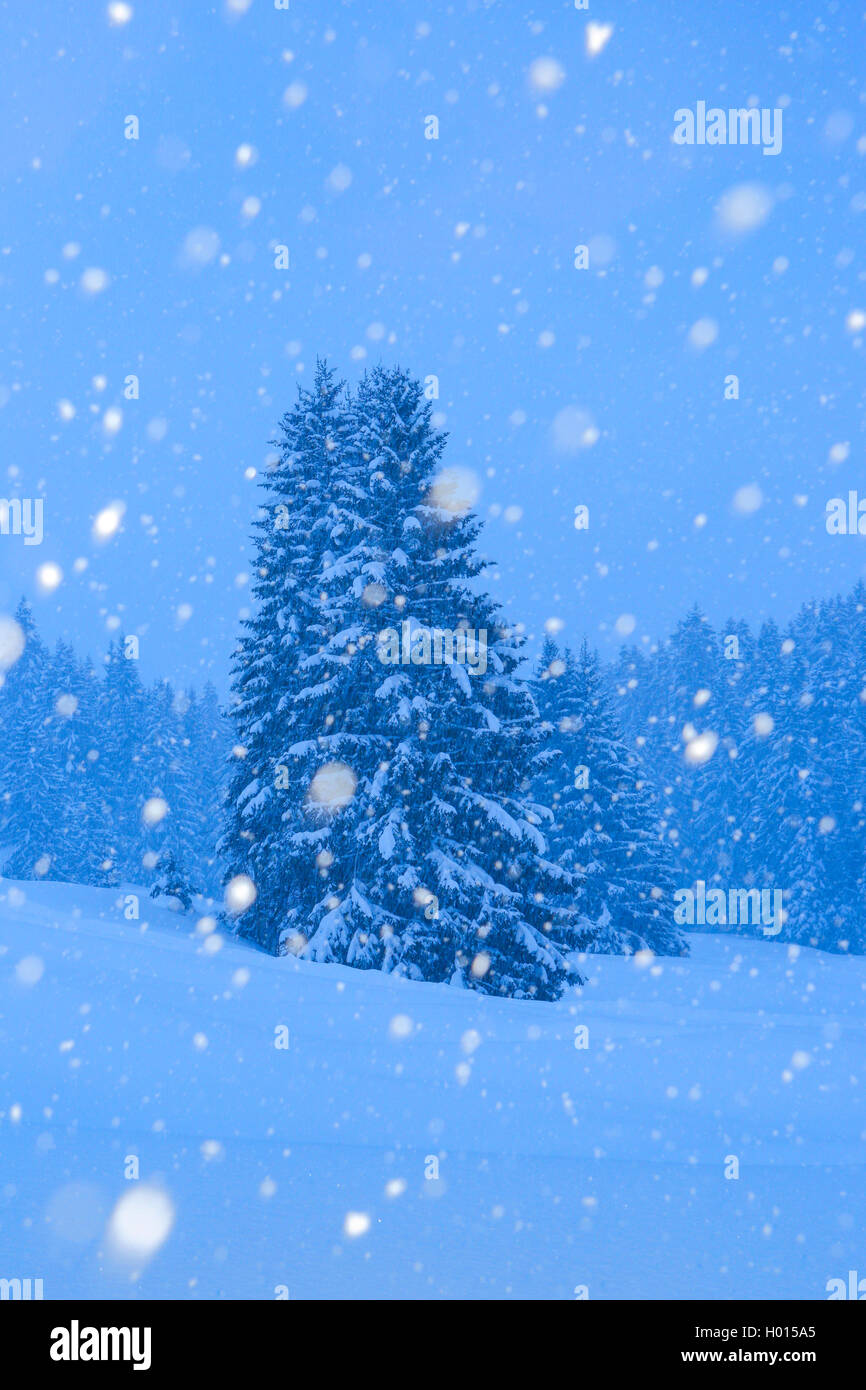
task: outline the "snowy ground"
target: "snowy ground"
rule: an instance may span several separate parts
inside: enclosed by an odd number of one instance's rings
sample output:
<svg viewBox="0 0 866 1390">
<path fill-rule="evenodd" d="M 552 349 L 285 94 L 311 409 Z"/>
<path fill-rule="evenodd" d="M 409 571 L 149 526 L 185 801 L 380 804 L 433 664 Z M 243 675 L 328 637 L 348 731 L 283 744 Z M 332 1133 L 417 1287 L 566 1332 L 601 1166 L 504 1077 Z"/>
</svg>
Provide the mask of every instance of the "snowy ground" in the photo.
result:
<svg viewBox="0 0 866 1390">
<path fill-rule="evenodd" d="M 270 1298 L 284 1285 L 292 1298 L 570 1298 L 585 1284 L 591 1298 L 826 1298 L 826 1280 L 866 1269 L 866 1107 L 866 962 L 727 936 L 694 936 L 692 959 L 644 967 L 616 958 L 592 960 L 587 988 L 556 1005 L 503 1002 L 345 969 L 269 958 L 142 900 L 142 922 L 125 921 L 121 896 L 109 890 L 2 882 L 0 890 L 0 1277 L 43 1278 L 45 1297 Z M 174 1208 L 174 1226 L 151 1258 L 124 1264 L 105 1237 L 116 1202 L 156 1184 Z M 134 1206 L 123 1208 L 119 1224 L 146 1243 Z M 123 1177 L 128 1155 L 139 1157 L 140 1182 Z M 739 1180 L 724 1178 L 727 1155 L 739 1158 Z M 424 1177 L 430 1154 L 439 1158 L 439 1180 Z M 274 1046 L 279 1026 L 289 1028 L 289 1050 Z M 588 1049 L 574 1047 L 579 1025 L 589 1028 Z"/>
</svg>

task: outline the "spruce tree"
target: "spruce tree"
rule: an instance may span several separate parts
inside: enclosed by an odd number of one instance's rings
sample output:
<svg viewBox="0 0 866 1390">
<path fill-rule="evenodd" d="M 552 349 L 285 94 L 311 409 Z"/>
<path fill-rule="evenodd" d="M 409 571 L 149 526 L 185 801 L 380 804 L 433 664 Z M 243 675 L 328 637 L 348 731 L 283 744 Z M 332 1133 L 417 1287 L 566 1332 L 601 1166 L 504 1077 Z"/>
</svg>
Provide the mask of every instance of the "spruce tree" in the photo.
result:
<svg viewBox="0 0 866 1390">
<path fill-rule="evenodd" d="M 775 742 L 783 736 L 786 698 L 784 674 L 785 660 L 782 653 L 782 634 L 774 622 L 769 620 L 761 626 L 756 640 L 744 649 L 741 642 L 742 674 L 737 689 L 741 730 L 738 750 L 737 771 L 739 801 L 732 840 L 730 882 L 737 887 L 771 887 L 779 845 L 779 816 L 767 814 L 768 764 Z"/>
<path fill-rule="evenodd" d="M 661 955 L 684 955 L 688 949 L 673 920 L 673 891 L 676 883 L 671 855 L 659 831 L 657 810 L 640 765 L 626 747 L 614 717 L 598 659 L 584 641 L 578 656 L 566 652 L 563 673 L 551 684 L 555 726 L 554 737 L 560 751 L 555 776 L 559 791 L 555 804 L 555 826 L 551 838 L 551 853 L 569 874 L 575 886 L 578 920 L 564 941 L 574 950 L 628 955 L 647 948 Z"/>
<path fill-rule="evenodd" d="M 762 770 L 762 823 L 757 842 L 765 857 L 768 885 L 782 890 L 787 917 L 780 938 L 833 951 L 865 951 L 866 937 L 862 925 L 862 902 L 864 817 L 863 804 L 863 621 L 856 592 L 852 599 L 805 605 L 792 623 L 783 646 L 785 681 L 777 711 L 780 719 L 770 738 Z"/>
<path fill-rule="evenodd" d="M 334 598 L 343 619 L 340 646 L 342 680 L 332 757 L 343 757 L 343 735 L 364 732 L 359 765 L 349 764 L 360 790 L 335 818 L 330 881 L 344 882 L 336 903 L 324 900 L 312 915 L 316 926 L 307 952 L 315 958 L 344 960 L 428 979 L 449 979 L 487 992 L 538 998 L 556 997 L 565 978 L 564 962 L 551 944 L 545 887 L 544 842 L 528 776 L 539 738 L 538 719 L 530 689 L 518 676 L 522 642 L 504 625 L 492 600 L 470 587 L 486 567 L 476 549 L 480 526 L 469 507 L 462 478 L 442 468 L 445 438 L 433 429 L 421 385 L 400 369 L 377 369 L 363 379 L 353 403 L 356 484 L 367 499 L 364 531 L 336 578 Z M 484 642 L 484 660 L 470 660 L 436 663 L 436 635 L 462 633 Z M 392 647 L 399 637 L 400 663 L 387 662 L 386 635 Z"/>
<path fill-rule="evenodd" d="M 337 628 L 337 616 L 331 609 L 323 575 L 353 542 L 352 500 L 344 516 L 338 480 L 350 481 L 345 458 L 349 424 L 342 386 L 326 363 L 318 362 L 312 389 L 299 388 L 296 405 L 282 417 L 276 440 L 277 461 L 263 479 L 265 500 L 254 526 L 256 558 L 253 570 L 254 615 L 243 622 L 243 633 L 233 659 L 233 703 L 229 711 L 235 740 L 227 782 L 224 829 L 218 848 L 226 882 L 243 877 L 255 883 L 256 900 L 235 918 L 238 931 L 274 954 L 295 929 L 302 934 L 321 892 L 320 867 L 328 856 L 328 828 L 304 812 L 306 791 L 319 764 L 319 740 L 326 735 L 334 676 L 327 660 L 329 643 Z"/>
<path fill-rule="evenodd" d="M 23 649 L 0 678 L 0 726 L 5 754 L 0 771 L 0 838 L 6 876 L 106 885 L 149 880 L 161 849 L 171 848 L 179 860 L 191 864 L 197 882 L 209 868 L 213 879 L 214 846 L 225 739 L 214 691 L 207 690 L 187 730 L 185 697 L 179 700 L 167 681 L 145 690 L 122 642 L 111 644 L 102 680 L 89 662 L 80 663 L 69 646 L 61 641 L 50 654 L 39 637 L 28 605 L 23 601 L 15 615 Z M 143 813 L 148 800 L 167 802 L 168 814 L 149 818 Z"/>
<path fill-rule="evenodd" d="M 189 862 L 194 865 L 204 890 L 210 894 L 217 894 L 220 886 L 216 846 L 221 827 L 225 773 L 230 744 L 228 728 L 214 686 L 208 681 L 199 696 L 193 691 L 188 692 L 182 717 L 182 760 L 181 819 L 184 829 L 184 843 Z"/>
<path fill-rule="evenodd" d="M 151 891 L 151 898 L 166 897 L 174 900 L 184 912 L 189 911 L 193 903 L 194 890 L 191 886 L 185 867 L 173 848 L 167 846 L 160 853 L 156 867 L 156 876 Z"/>
<path fill-rule="evenodd" d="M 149 724 L 147 694 L 139 677 L 136 661 L 125 656 L 125 645 L 122 638 L 110 644 L 104 667 L 104 676 L 99 688 L 96 773 L 99 792 L 108 813 L 108 844 L 106 854 L 106 875 L 110 882 L 140 882 L 147 870 L 143 860 L 148 848 L 141 817 L 145 803 L 153 794 L 145 737 Z"/>
<path fill-rule="evenodd" d="M 49 878 L 95 885 L 105 884 L 106 814 L 99 793 L 93 754 L 95 733 L 97 687 L 91 668 L 80 665 L 68 644 L 59 643 L 47 666 L 48 694 L 47 711 L 43 727 L 56 780 L 54 794 L 51 799 L 52 819 Z"/>
<path fill-rule="evenodd" d="M 48 876 L 54 855 L 56 823 L 56 801 L 62 773 L 60 755 L 48 736 L 50 673 L 50 657 L 38 635 L 29 605 L 22 599 L 14 615 L 24 647 L 6 675 L 0 694 L 0 725 L 3 737 L 4 757 L 0 774 L 0 841 L 11 850 L 4 864 L 4 874 L 14 879 Z"/>
<path fill-rule="evenodd" d="M 284 606 L 276 633 L 272 614 L 261 609 L 253 623 L 257 643 L 241 652 L 236 688 L 242 709 L 253 671 L 259 680 L 257 695 L 268 709 L 279 705 L 285 722 L 282 746 L 268 755 L 283 773 L 281 800 L 265 791 L 258 753 L 256 781 L 234 786 L 228 840 L 248 852 L 235 855 L 229 872 L 251 876 L 259 895 L 239 926 L 272 948 L 302 952 L 314 959 L 402 973 L 417 979 L 448 980 L 490 993 L 554 999 L 568 977 L 565 962 L 549 936 L 535 874 L 545 843 L 531 799 L 528 774 L 539 739 L 538 716 L 527 682 L 518 678 L 522 641 L 504 625 L 493 601 L 471 587 L 485 567 L 476 550 L 479 524 L 460 495 L 460 479 L 442 472 L 444 437 L 433 428 L 422 387 L 404 371 L 376 368 L 345 404 L 337 446 L 308 459 L 318 470 L 317 508 L 302 523 L 304 536 L 324 533 L 328 549 L 313 558 L 308 591 L 282 588 Z M 484 658 L 444 660 L 444 634 L 468 634 L 483 635 Z M 262 840 L 240 842 L 243 809 L 252 799 L 261 818 L 277 803 Z M 303 634 L 303 642 L 283 646 L 279 697 L 271 689 L 273 644 L 286 629 Z M 242 742 L 249 746 L 245 713 Z"/>
</svg>

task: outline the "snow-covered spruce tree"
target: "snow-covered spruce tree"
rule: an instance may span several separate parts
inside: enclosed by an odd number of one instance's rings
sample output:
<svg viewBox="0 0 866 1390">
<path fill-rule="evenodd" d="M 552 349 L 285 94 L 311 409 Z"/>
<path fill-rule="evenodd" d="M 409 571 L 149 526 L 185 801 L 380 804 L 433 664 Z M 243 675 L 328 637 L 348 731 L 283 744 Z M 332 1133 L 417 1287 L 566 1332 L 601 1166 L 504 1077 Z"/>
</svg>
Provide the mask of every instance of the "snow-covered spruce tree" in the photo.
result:
<svg viewBox="0 0 866 1390">
<path fill-rule="evenodd" d="M 339 620 L 324 586 L 323 574 L 354 541 L 354 510 L 361 498 L 352 498 L 347 453 L 350 425 L 342 386 L 331 369 L 319 361 L 311 390 L 299 389 L 296 405 L 283 416 L 276 440 L 277 461 L 264 477 L 265 501 L 256 523 L 252 589 L 256 612 L 242 623 L 244 630 L 233 660 L 233 702 L 230 711 L 235 740 L 226 792 L 224 832 L 217 847 L 226 882 L 246 876 L 256 885 L 256 900 L 235 920 L 238 931 L 276 955 L 287 933 L 309 931 L 309 915 L 321 896 L 322 884 L 315 861 L 327 858 L 328 827 L 305 813 L 307 788 L 319 763 L 319 740 L 328 734 L 334 678 L 325 659 Z M 349 506 L 342 510 L 343 493 L 349 493 Z M 285 749 L 294 749 L 287 765 Z"/>
<path fill-rule="evenodd" d="M 667 642 L 647 658 L 633 652 L 617 666 L 611 683 L 615 693 L 615 709 L 629 742 L 635 746 L 658 791 L 665 832 L 672 847 L 680 881 L 711 880 L 730 871 L 731 845 L 741 807 L 737 787 L 737 725 L 729 722 L 729 675 L 717 637 L 698 608 L 694 606 Z"/>
<path fill-rule="evenodd" d="M 517 677 L 521 643 L 503 627 L 496 605 L 471 587 L 485 566 L 475 549 L 479 529 L 460 474 L 441 468 L 445 437 L 434 430 L 421 385 L 402 370 L 375 369 L 347 404 L 348 437 L 320 461 L 320 516 L 331 516 L 330 554 L 322 554 L 311 588 L 315 601 L 300 624 L 292 592 L 282 623 L 298 625 L 306 640 L 281 669 L 281 708 L 288 715 L 282 747 L 271 756 L 270 779 L 282 768 L 282 818 L 267 847 L 234 857 L 230 871 L 253 877 L 259 898 L 239 924 L 262 940 L 261 900 L 273 905 L 268 931 L 277 928 L 279 947 L 329 961 L 458 983 L 489 993 L 540 999 L 556 998 L 568 976 L 565 961 L 545 930 L 543 837 L 530 795 L 529 772 L 539 736 L 537 713 L 528 684 Z M 272 803 L 258 758 L 256 783 L 237 787 L 231 825 L 243 824 L 243 805 Z M 258 669 L 266 672 L 273 631 L 262 621 Z M 264 687 L 260 693 L 266 711 L 275 703 Z M 244 664 L 239 665 L 239 694 L 245 686 Z M 311 517 L 302 529 L 310 536 L 317 522 Z"/>
<path fill-rule="evenodd" d="M 716 640 L 708 678 L 713 683 L 697 690 L 692 699 L 693 711 L 684 728 L 685 762 L 688 767 L 692 751 L 709 757 L 690 767 L 685 781 L 691 795 L 690 814 L 684 814 L 681 821 L 682 861 L 688 865 L 691 877 L 726 889 L 737 881 L 731 877 L 745 828 L 746 802 L 743 792 L 740 752 L 745 733 L 746 692 L 754 669 L 755 642 L 747 624 L 729 619 Z M 704 735 L 695 739 L 696 728 Z"/>
<path fill-rule="evenodd" d="M 146 801 L 153 793 L 148 771 L 145 732 L 149 728 L 147 694 L 139 678 L 136 661 L 125 657 L 123 639 L 110 644 L 99 689 L 97 758 L 96 769 L 99 793 L 105 805 L 108 819 L 108 844 L 106 854 L 106 874 L 112 882 L 141 882 L 146 847 L 142 823 L 142 812 Z"/>
<path fill-rule="evenodd" d="M 659 756 L 670 791 L 670 827 L 680 875 L 686 884 L 700 878 L 708 881 L 724 870 L 728 814 L 731 766 L 736 756 L 736 746 L 725 721 L 723 660 L 715 633 L 696 605 L 674 631 L 661 656 L 660 670 L 666 695 L 667 745 L 653 750 L 652 757 Z"/>
<path fill-rule="evenodd" d="M 22 649 L 0 682 L 0 726 L 5 754 L 0 772 L 0 849 L 5 853 L 4 872 L 9 876 L 102 885 L 149 876 L 159 852 L 169 845 L 202 882 L 200 867 L 212 859 L 216 821 L 215 788 L 219 787 L 222 735 L 214 693 L 207 694 L 207 714 L 186 726 L 187 697 L 180 700 L 166 681 L 147 691 L 140 683 L 133 663 L 125 658 L 123 642 L 111 644 L 104 681 L 62 641 L 49 654 L 38 636 L 29 607 L 22 602 L 11 642 L 17 637 Z M 148 798 L 165 796 L 169 813 L 151 826 L 141 814 Z"/>
<path fill-rule="evenodd" d="M 761 819 L 756 837 L 756 848 L 768 886 L 783 890 L 786 918 L 779 938 L 832 951 L 866 952 L 861 890 L 864 876 L 864 740 L 863 679 L 866 633 L 862 585 L 847 599 L 805 605 L 792 624 L 782 649 L 783 687 L 774 705 L 777 721 L 766 741 L 766 754 L 761 766 Z"/>
<path fill-rule="evenodd" d="M 138 754 L 147 797 L 139 811 L 140 875 L 149 883 L 159 871 L 159 858 L 171 850 L 177 859 L 183 858 L 193 839 L 189 815 L 190 801 L 186 794 L 186 778 L 181 711 L 185 703 L 184 697 L 179 698 L 168 681 L 161 680 L 144 692 L 144 721 L 139 733 L 140 745 Z"/>
<path fill-rule="evenodd" d="M 160 853 L 156 867 L 155 881 L 151 889 L 151 898 L 166 897 L 174 900 L 185 913 L 192 906 L 195 889 L 191 886 L 188 873 L 173 848 L 166 847 Z"/>
<path fill-rule="evenodd" d="M 772 888 L 778 844 L 779 816 L 768 818 L 766 805 L 767 761 L 771 757 L 772 735 L 780 736 L 786 697 L 782 635 L 774 621 L 765 621 L 756 639 L 747 644 L 740 642 L 740 660 L 733 669 L 740 677 L 737 690 L 740 733 L 736 766 L 738 800 L 731 839 L 730 884 L 740 887 Z"/>
<path fill-rule="evenodd" d="M 0 770 L 0 844 L 9 851 L 2 870 L 7 877 L 28 879 L 43 876 L 50 865 L 56 829 L 56 799 L 61 776 L 61 761 L 44 727 L 49 716 L 50 658 L 37 632 L 29 606 L 23 599 L 15 612 L 16 633 L 8 639 L 10 647 L 16 638 L 22 649 L 6 674 L 0 693 L 0 721 L 4 754 Z"/>
<path fill-rule="evenodd" d="M 628 954 L 647 948 L 662 956 L 687 954 L 687 944 L 673 922 L 675 876 L 671 853 L 661 836 L 656 807 L 637 758 L 627 750 L 614 717 L 597 657 L 584 643 L 577 657 L 571 652 L 547 665 L 558 674 L 546 683 L 551 693 L 543 700 L 552 718 L 558 758 L 544 775 L 546 784 L 555 785 L 554 806 L 555 823 L 549 851 L 574 882 L 578 920 L 563 938 L 563 945 L 582 952 Z"/>
<path fill-rule="evenodd" d="M 96 718 L 98 683 L 91 666 L 81 666 L 69 645 L 59 643 L 47 666 L 48 706 L 43 722 L 43 734 L 50 751 L 48 755 L 57 779 L 51 801 L 53 820 L 51 840 L 47 847 L 50 859 L 47 875 L 50 879 L 98 885 L 106 883 L 107 817 L 98 790 L 94 753 L 96 741 Z"/>
<path fill-rule="evenodd" d="M 866 955 L 866 919 L 862 908 L 866 898 L 866 585 L 861 579 L 844 602 L 843 620 L 847 637 L 845 652 L 845 672 L 840 691 L 842 707 L 841 727 L 834 729 L 833 750 L 841 755 L 835 775 L 838 780 L 840 769 L 845 779 L 844 853 L 849 857 L 846 867 L 846 881 L 851 882 L 853 866 L 856 873 L 853 895 L 856 905 L 855 928 L 847 939 L 846 949 Z M 837 939 L 840 943 L 847 938 L 840 932 Z M 855 845 L 851 844 L 852 831 L 856 838 Z"/>
<path fill-rule="evenodd" d="M 161 681 L 144 691 L 144 712 L 135 756 L 148 802 L 157 810 L 155 817 L 139 813 L 138 860 L 149 877 L 155 872 L 158 861 L 165 851 L 172 850 L 177 860 L 191 868 L 197 884 L 216 894 L 220 888 L 215 866 L 215 848 L 221 814 L 225 763 L 228 749 L 216 695 L 209 685 L 200 701 L 193 692 L 175 691 L 169 682 Z"/>
<path fill-rule="evenodd" d="M 556 997 L 564 978 L 564 965 L 545 931 L 544 849 L 528 776 L 538 737 L 538 718 L 528 685 L 516 677 L 521 645 L 503 626 L 495 605 L 470 587 L 485 566 L 475 550 L 480 523 L 471 515 L 464 477 L 441 466 L 445 438 L 433 429 L 421 386 L 404 371 L 378 369 L 363 379 L 353 403 L 355 451 L 351 474 L 364 499 L 365 526 L 358 543 L 330 578 L 342 623 L 327 657 L 341 674 L 335 728 L 327 747 L 330 759 L 342 760 L 346 734 L 359 741 L 359 761 L 346 763 L 358 787 L 348 804 L 334 811 L 326 799 L 318 813 L 331 822 L 329 883 L 337 887 L 316 907 L 308 955 L 432 979 L 451 979 L 487 992 L 538 998 Z"/>
<path fill-rule="evenodd" d="M 579 904 L 584 875 L 557 827 L 562 811 L 563 790 L 576 779 L 578 769 L 570 770 L 569 761 L 573 748 L 569 747 L 570 731 L 564 716 L 563 701 L 567 684 L 565 655 L 550 635 L 545 635 L 536 668 L 533 692 L 540 717 L 539 727 L 542 737 L 532 763 L 532 786 L 547 843 L 545 864 L 547 868 L 546 918 L 552 937 L 569 951 L 581 937 L 585 923 L 581 920 Z"/>
<path fill-rule="evenodd" d="M 226 763 L 230 748 L 229 729 L 213 685 L 208 681 L 199 696 L 189 691 L 183 713 L 183 759 L 182 820 L 187 838 L 187 862 L 193 865 L 205 892 L 216 895 L 220 887 L 216 853 L 216 844 L 221 825 Z"/>
</svg>

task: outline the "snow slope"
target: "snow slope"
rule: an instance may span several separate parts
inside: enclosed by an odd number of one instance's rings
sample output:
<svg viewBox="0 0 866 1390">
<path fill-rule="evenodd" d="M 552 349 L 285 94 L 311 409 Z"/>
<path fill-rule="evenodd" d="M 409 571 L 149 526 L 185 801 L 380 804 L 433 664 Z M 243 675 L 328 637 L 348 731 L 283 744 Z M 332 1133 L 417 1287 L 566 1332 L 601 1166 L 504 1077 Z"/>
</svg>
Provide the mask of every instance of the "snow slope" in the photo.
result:
<svg viewBox="0 0 866 1390">
<path fill-rule="evenodd" d="M 45 1297 L 274 1298 L 281 1287 L 296 1298 L 572 1298 L 582 1284 L 592 1298 L 824 1298 L 827 1279 L 866 1269 L 865 962 L 728 936 L 694 935 L 692 959 L 643 964 L 616 958 L 590 958 L 586 988 L 555 1005 L 489 1000 L 457 990 L 265 955 L 141 899 L 142 921 L 125 921 L 121 893 L 66 885 L 0 882 L 0 1277 L 43 1278 Z M 151 1257 L 120 1255 L 106 1236 L 116 1202 L 161 1187 L 174 1224 Z M 123 1237 L 158 1243 L 143 1200 L 113 1220 Z M 123 1176 L 129 1154 L 139 1156 L 140 1182 Z M 727 1155 L 739 1158 L 739 1180 L 724 1178 Z M 280 1025 L 289 1028 L 289 1050 L 274 1046 Z M 424 1177 L 431 1155 L 439 1158 L 439 1180 Z M 589 1029 L 587 1049 L 575 1048 L 575 1028 Z"/>
</svg>

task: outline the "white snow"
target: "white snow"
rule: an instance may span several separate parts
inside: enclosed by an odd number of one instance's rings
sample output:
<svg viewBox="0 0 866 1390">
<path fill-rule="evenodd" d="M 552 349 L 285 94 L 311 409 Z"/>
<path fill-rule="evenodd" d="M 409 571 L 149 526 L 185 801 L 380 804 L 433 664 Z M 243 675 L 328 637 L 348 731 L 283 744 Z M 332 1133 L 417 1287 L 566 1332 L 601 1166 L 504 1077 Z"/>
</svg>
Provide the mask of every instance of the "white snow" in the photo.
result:
<svg viewBox="0 0 866 1390">
<path fill-rule="evenodd" d="M 720 226 L 729 233 L 740 234 L 753 231 L 767 220 L 773 208 L 773 197 L 769 189 L 757 182 L 738 185 L 727 190 L 717 205 L 716 212 Z"/>
<path fill-rule="evenodd" d="M 46 1297 L 274 1298 L 282 1285 L 292 1298 L 571 1298 L 585 1284 L 591 1298 L 826 1298 L 825 1282 L 863 1264 L 866 1016 L 866 961 L 722 935 L 693 935 L 689 961 L 592 957 L 581 966 L 589 985 L 554 1005 L 491 1000 L 466 991 L 263 954 L 156 906 L 139 889 L 141 921 L 125 918 L 131 891 L 0 881 L 0 1274 L 42 1276 Z M 125 1178 L 130 1156 L 138 1156 L 139 1180 Z M 739 1160 L 739 1179 L 724 1178 L 732 1155 Z"/>
</svg>

